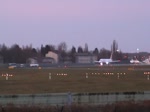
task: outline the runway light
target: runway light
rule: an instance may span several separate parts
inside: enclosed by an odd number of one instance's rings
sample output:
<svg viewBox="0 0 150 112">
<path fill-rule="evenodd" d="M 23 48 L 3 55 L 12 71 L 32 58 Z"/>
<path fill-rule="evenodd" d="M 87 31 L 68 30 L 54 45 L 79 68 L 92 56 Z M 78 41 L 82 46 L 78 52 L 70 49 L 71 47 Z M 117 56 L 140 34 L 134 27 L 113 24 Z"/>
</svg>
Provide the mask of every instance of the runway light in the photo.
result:
<svg viewBox="0 0 150 112">
<path fill-rule="evenodd" d="M 147 80 L 149 80 L 149 75 L 147 75 Z"/>
<path fill-rule="evenodd" d="M 88 78 L 88 73 L 86 73 L 86 78 Z"/>
<path fill-rule="evenodd" d="M 51 73 L 49 73 L 49 80 L 51 80 Z"/>
<path fill-rule="evenodd" d="M 118 75 L 118 80 L 120 77 L 118 73 Z"/>
<path fill-rule="evenodd" d="M 5 73 L 7 74 L 2 74 L 2 77 L 6 77 L 6 80 L 8 80 L 8 78 L 14 76 L 11 74 L 9 74 Z"/>
</svg>

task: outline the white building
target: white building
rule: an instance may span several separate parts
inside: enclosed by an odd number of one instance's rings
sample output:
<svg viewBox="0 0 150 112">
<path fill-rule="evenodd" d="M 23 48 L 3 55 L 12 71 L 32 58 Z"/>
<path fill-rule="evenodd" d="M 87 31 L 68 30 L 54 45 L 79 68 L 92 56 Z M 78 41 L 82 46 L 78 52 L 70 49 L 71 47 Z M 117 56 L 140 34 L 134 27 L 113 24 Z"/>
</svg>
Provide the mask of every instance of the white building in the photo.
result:
<svg viewBox="0 0 150 112">
<path fill-rule="evenodd" d="M 58 63 L 59 61 L 59 57 L 57 53 L 50 51 L 44 56 L 46 57 L 53 58 L 55 62 L 53 63 Z"/>
</svg>

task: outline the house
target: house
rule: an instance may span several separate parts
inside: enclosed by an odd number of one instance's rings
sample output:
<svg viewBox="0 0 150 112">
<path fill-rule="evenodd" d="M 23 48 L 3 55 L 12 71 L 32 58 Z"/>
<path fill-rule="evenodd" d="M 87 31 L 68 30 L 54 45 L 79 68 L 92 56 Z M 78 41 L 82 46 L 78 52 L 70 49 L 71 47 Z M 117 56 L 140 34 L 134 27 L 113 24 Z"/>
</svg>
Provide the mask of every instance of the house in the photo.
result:
<svg viewBox="0 0 150 112">
<path fill-rule="evenodd" d="M 53 58 L 47 57 L 45 57 L 41 59 L 40 62 L 41 63 L 47 63 L 47 64 L 51 63 L 51 64 L 55 63 L 55 60 Z"/>
<path fill-rule="evenodd" d="M 38 63 L 38 59 L 36 58 L 28 58 L 26 62 L 26 63 L 31 64 L 37 64 Z"/>
<path fill-rule="evenodd" d="M 51 64 L 55 63 L 55 60 L 53 58 L 45 57 L 42 58 L 38 57 L 40 58 L 35 57 L 33 58 L 28 58 L 26 62 L 26 63 L 30 65 L 30 67 L 38 67 L 39 65 L 40 63 L 40 65 L 43 64 Z"/>
<path fill-rule="evenodd" d="M 57 53 L 50 51 L 45 55 L 46 58 L 50 58 L 54 59 L 54 62 L 52 63 L 58 63 L 59 61 L 59 57 L 58 53 Z"/>
<path fill-rule="evenodd" d="M 75 55 L 76 59 L 76 63 L 85 64 L 87 64 L 94 63 L 95 59 L 96 61 L 98 57 L 97 56 L 90 53 L 78 53 Z"/>
</svg>

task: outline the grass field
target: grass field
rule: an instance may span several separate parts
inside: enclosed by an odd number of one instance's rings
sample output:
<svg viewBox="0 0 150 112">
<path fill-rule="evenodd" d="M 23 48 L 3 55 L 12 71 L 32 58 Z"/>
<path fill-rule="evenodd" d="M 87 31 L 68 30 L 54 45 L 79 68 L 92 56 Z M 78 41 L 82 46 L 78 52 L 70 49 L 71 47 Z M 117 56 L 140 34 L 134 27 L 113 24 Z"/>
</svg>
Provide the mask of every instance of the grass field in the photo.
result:
<svg viewBox="0 0 150 112">
<path fill-rule="evenodd" d="M 13 74 L 13 77 L 9 77 L 8 81 L 4 76 L 0 76 L 0 94 L 29 94 L 44 93 L 48 93 L 69 92 L 89 92 L 93 93 L 98 92 L 119 92 L 140 91 L 150 91 L 150 80 L 148 80 L 148 75 L 143 74 L 146 72 L 146 73 L 150 71 L 149 66 L 144 67 L 144 66 L 140 67 L 136 66 L 108 66 L 110 67 L 106 67 L 78 68 L 52 68 L 46 69 L 40 68 L 42 69 L 34 68 L 24 68 L 14 69 L 0 68 L 0 74 Z M 49 76 L 49 73 L 51 73 L 51 76 Z"/>
</svg>

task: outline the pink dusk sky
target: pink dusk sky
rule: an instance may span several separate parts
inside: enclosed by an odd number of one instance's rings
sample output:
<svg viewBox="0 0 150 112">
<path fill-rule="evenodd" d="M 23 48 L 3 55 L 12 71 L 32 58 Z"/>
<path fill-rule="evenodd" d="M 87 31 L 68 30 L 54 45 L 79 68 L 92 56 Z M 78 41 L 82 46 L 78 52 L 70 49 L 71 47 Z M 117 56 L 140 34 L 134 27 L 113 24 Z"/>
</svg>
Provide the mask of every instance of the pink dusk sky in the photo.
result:
<svg viewBox="0 0 150 112">
<path fill-rule="evenodd" d="M 44 45 L 49 44 L 58 46 L 57 45 L 62 42 L 66 42 L 69 50 L 73 46 L 77 47 L 81 46 L 84 47 L 85 43 L 87 43 L 90 50 L 105 48 L 110 50 L 111 45 L 113 40 L 117 40 L 119 48 L 122 52 L 136 52 L 137 47 L 141 52 L 144 51 L 150 52 L 149 44 L 150 42 L 150 0 L 0 0 L 0 44 L 4 44 L 10 46 L 14 44 L 23 45 L 28 45 L 32 44 L 33 47 L 39 47 L 43 44 Z"/>
</svg>

